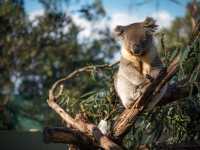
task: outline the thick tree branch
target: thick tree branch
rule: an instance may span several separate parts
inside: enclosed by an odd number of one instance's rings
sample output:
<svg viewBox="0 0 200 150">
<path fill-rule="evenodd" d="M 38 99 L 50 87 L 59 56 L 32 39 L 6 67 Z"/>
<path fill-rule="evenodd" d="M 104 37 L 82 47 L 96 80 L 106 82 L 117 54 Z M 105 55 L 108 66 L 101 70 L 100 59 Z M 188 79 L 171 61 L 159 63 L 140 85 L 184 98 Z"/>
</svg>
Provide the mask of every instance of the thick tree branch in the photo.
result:
<svg viewBox="0 0 200 150">
<path fill-rule="evenodd" d="M 96 145 L 100 145 L 98 146 L 106 150 L 122 150 L 122 148 L 115 143 L 106 136 L 101 133 L 101 132 L 96 125 L 86 122 L 86 120 L 85 120 L 80 117 L 78 118 L 80 119 L 75 119 L 72 117 L 61 108 L 56 102 L 61 94 L 62 94 L 63 88 L 62 84 L 57 95 L 54 94 L 57 87 L 59 85 L 63 82 L 74 77 L 80 73 L 90 71 L 95 68 L 108 68 L 113 67 L 113 66 L 119 62 L 109 65 L 103 65 L 93 66 L 89 66 L 76 70 L 67 76 L 61 79 L 56 82 L 55 83 L 49 91 L 49 98 L 47 101 L 48 105 L 62 118 L 65 122 L 73 128 L 78 130 L 78 131 L 92 139 L 93 138 L 95 139 L 96 143 L 93 144 Z"/>
<path fill-rule="evenodd" d="M 73 144 L 78 146 L 80 148 L 78 149 L 84 150 L 88 149 L 89 150 L 93 150 L 98 148 L 98 146 L 96 146 L 92 143 L 94 142 L 84 134 L 74 129 L 68 128 L 50 128 L 46 127 L 43 132 L 44 136 L 44 141 L 47 143 L 52 142 L 56 143 Z"/>
<path fill-rule="evenodd" d="M 122 148 L 110 140 L 107 136 L 103 135 L 99 129 L 98 129 L 96 125 L 89 123 L 84 122 L 86 121 L 80 120 L 76 120 L 73 118 L 67 113 L 56 103 L 54 98 L 53 100 L 51 96 L 48 100 L 48 103 L 51 108 L 68 124 L 74 128 L 78 130 L 82 133 L 88 136 L 92 139 L 94 136 L 95 140 L 99 146 L 100 147 L 106 150 L 121 150 Z"/>
</svg>

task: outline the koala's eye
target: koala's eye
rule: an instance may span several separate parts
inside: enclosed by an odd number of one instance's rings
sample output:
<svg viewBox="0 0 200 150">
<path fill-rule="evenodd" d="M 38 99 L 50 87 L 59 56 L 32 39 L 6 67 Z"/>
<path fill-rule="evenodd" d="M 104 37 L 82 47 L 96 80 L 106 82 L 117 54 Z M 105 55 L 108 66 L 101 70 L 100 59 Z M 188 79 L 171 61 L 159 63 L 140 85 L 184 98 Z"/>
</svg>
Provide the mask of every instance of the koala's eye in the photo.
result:
<svg viewBox="0 0 200 150">
<path fill-rule="evenodd" d="M 140 45 L 136 43 L 132 43 L 133 48 L 139 47 L 137 46 Z"/>
</svg>

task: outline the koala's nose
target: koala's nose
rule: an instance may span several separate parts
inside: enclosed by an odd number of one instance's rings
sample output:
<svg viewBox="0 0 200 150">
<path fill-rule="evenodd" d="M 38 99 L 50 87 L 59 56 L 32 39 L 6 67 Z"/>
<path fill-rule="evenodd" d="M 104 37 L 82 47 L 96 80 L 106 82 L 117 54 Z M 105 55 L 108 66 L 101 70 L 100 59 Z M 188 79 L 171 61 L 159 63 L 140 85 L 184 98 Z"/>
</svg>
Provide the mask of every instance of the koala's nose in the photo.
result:
<svg viewBox="0 0 200 150">
<path fill-rule="evenodd" d="M 140 53 L 140 49 L 137 45 L 134 49 L 134 53 L 137 54 L 139 54 Z"/>
</svg>

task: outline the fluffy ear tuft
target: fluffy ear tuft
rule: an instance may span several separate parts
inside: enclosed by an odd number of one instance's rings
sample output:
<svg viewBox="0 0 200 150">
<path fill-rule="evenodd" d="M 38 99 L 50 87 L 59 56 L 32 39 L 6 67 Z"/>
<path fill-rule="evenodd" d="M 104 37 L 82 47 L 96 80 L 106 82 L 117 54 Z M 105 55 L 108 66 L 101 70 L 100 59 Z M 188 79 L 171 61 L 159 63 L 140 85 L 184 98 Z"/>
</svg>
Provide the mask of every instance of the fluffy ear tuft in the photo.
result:
<svg viewBox="0 0 200 150">
<path fill-rule="evenodd" d="M 144 28 L 147 32 L 149 34 L 153 34 L 156 30 L 158 26 L 156 23 L 156 20 L 151 17 L 147 17 L 144 22 Z"/>
<path fill-rule="evenodd" d="M 123 34 L 124 30 L 124 26 L 118 25 L 117 25 L 114 30 L 114 32 L 115 32 L 117 36 L 121 36 Z"/>
</svg>

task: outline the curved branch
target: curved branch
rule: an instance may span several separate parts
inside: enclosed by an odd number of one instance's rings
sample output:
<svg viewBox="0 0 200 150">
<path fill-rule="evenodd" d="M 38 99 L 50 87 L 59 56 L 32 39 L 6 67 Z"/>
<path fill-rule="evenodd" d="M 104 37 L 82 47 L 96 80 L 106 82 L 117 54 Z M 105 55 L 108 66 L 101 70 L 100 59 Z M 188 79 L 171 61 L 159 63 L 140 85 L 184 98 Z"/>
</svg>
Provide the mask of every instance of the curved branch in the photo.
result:
<svg viewBox="0 0 200 150">
<path fill-rule="evenodd" d="M 54 97 L 55 98 L 54 94 L 56 89 L 58 86 L 59 85 L 65 81 L 71 79 L 77 75 L 78 75 L 83 72 L 91 72 L 92 70 L 99 69 L 107 68 L 111 68 L 120 63 L 119 62 L 118 60 L 117 62 L 116 62 L 112 64 L 94 65 L 96 66 L 92 65 L 93 66 L 87 66 L 76 70 L 71 73 L 65 77 L 62 78 L 58 80 L 54 83 L 49 91 L 49 97 L 52 98 Z M 59 92 L 63 89 L 60 89 L 64 86 L 61 86 L 59 91 L 58 93 L 60 94 L 56 95 L 56 99 L 57 98 L 63 93 Z"/>
<path fill-rule="evenodd" d="M 56 89 L 58 85 L 60 85 L 61 83 L 74 77 L 82 72 L 87 72 L 97 68 L 109 68 L 119 63 L 120 62 L 117 62 L 111 65 L 106 64 L 104 65 L 90 66 L 84 67 L 80 69 L 76 70 L 67 76 L 55 82 L 52 87 L 49 91 L 49 98 L 47 101 L 48 104 L 61 118 L 71 127 L 78 130 L 79 131 L 92 139 L 93 138 L 95 139 L 96 143 L 93 144 L 96 145 L 100 145 L 98 146 L 106 150 L 122 150 L 122 148 L 115 143 L 106 136 L 103 134 L 101 132 L 96 125 L 89 123 L 88 123 L 83 119 L 79 117 L 79 119 L 75 119 L 72 117 L 61 108 L 56 102 L 62 93 L 63 86 L 61 85 L 59 91 L 57 95 L 54 95 Z"/>
</svg>

